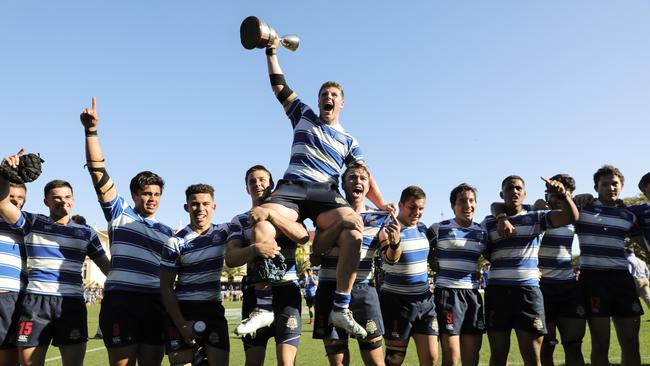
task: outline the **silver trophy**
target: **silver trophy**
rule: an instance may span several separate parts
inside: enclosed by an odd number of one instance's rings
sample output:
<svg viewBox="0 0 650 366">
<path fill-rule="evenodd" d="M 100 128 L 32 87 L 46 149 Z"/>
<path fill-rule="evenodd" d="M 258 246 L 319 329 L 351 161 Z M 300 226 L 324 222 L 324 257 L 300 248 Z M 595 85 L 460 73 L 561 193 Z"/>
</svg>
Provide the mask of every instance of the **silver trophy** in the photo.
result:
<svg viewBox="0 0 650 366">
<path fill-rule="evenodd" d="M 248 16 L 242 23 L 240 27 L 240 37 L 242 45 L 245 49 L 264 48 L 271 46 L 278 37 L 276 30 L 255 16 Z M 289 34 L 280 38 L 280 44 L 284 47 L 294 52 L 299 46 L 300 41 L 297 35 Z"/>
</svg>

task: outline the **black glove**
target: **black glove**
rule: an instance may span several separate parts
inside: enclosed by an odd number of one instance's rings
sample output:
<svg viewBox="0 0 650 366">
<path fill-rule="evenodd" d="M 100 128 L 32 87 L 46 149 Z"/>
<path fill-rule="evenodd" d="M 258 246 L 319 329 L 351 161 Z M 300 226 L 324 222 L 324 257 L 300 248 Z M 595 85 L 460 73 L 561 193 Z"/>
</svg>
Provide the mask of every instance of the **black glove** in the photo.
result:
<svg viewBox="0 0 650 366">
<path fill-rule="evenodd" d="M 251 268 L 253 270 L 249 274 L 251 284 L 252 283 L 267 282 L 271 283 L 281 281 L 286 272 L 287 268 L 284 257 L 280 252 L 273 258 L 259 258 L 254 261 Z"/>
<path fill-rule="evenodd" d="M 40 155 L 31 153 L 20 156 L 19 164 L 17 168 L 11 168 L 4 160 L 0 167 L 0 175 L 2 176 L 12 183 L 20 184 L 32 182 L 38 178 L 42 171 L 42 164 L 44 160 L 40 158 Z"/>
</svg>

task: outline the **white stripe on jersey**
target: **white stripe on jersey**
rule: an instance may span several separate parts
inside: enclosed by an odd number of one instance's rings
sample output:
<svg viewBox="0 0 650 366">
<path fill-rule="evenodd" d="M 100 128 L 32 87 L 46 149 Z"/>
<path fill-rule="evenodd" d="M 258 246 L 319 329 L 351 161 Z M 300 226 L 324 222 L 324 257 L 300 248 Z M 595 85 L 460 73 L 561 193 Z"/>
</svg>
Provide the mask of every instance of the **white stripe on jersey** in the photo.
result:
<svg viewBox="0 0 650 366">
<path fill-rule="evenodd" d="M 419 223 L 415 226 L 411 227 L 402 227 L 400 235 L 402 251 L 402 255 L 397 263 L 393 264 L 384 263 L 382 267 L 385 273 L 381 291 L 400 294 L 417 295 L 429 292 L 428 273 L 427 261 L 430 247 L 426 234 L 427 227 L 423 223 Z"/>
<path fill-rule="evenodd" d="M 454 218 L 431 225 L 429 229 L 431 244 L 435 251 L 439 269 L 436 275 L 435 286 L 442 288 L 478 289 L 478 259 L 485 250 L 487 234 L 484 228 L 479 224 L 473 223 L 467 228 L 458 225 Z"/>
<path fill-rule="evenodd" d="M 24 240 L 27 255 L 28 281 L 25 293 L 72 297 L 83 297 L 82 276 L 82 268 L 87 254 L 92 260 L 105 255 L 103 248 L 94 230 L 88 226 L 76 224 L 72 221 L 65 225 L 56 223 L 49 217 L 42 215 L 22 212 L 18 221 L 14 226 L 21 229 L 25 234 Z"/>
<path fill-rule="evenodd" d="M 105 283 L 105 291 L 127 291 L 141 293 L 159 293 L 160 289 L 159 273 L 160 269 L 160 254 L 163 246 L 172 234 L 171 228 L 153 219 L 146 219 L 139 215 L 126 201 L 123 197 L 117 196 L 113 201 L 100 204 L 106 218 L 109 222 L 109 236 L 111 240 L 111 259 L 112 267 Z"/>
<path fill-rule="evenodd" d="M 355 281 L 356 284 L 365 283 L 370 283 L 373 278 L 373 259 L 378 255 L 379 245 L 377 236 L 386 221 L 389 217 L 388 213 L 383 211 L 369 210 L 360 214 L 364 223 L 363 240 L 361 247 L 360 260 Z M 323 256 L 319 276 L 320 281 L 336 281 L 336 263 L 338 259 L 340 250 L 338 246 L 334 246 Z"/>
<path fill-rule="evenodd" d="M 636 216 L 628 210 L 623 208 L 603 206 L 600 201 L 596 200 L 593 205 L 580 208 L 580 216 L 575 225 L 581 248 L 580 263 L 581 269 L 606 270 L 628 270 L 628 263 L 624 253 L 624 240 L 626 235 L 634 235 L 641 232 L 636 225 Z"/>
<path fill-rule="evenodd" d="M 228 224 L 211 225 L 210 229 L 204 233 L 200 235 L 188 226 L 178 232 L 175 236 L 170 238 L 163 249 L 161 263 L 162 268 L 176 272 L 175 295 L 178 300 L 189 301 L 221 301 L 220 291 L 221 287 L 220 281 L 222 273 L 227 239 L 230 231 Z M 238 229 L 240 227 L 230 224 Z"/>
<path fill-rule="evenodd" d="M 575 230 L 573 225 L 569 225 L 557 228 L 549 228 L 542 234 L 541 239 L 540 249 L 538 254 L 539 258 L 539 263 L 538 267 L 542 274 L 541 281 L 575 281 L 575 273 L 573 269 L 571 249 L 575 235 Z"/>
</svg>

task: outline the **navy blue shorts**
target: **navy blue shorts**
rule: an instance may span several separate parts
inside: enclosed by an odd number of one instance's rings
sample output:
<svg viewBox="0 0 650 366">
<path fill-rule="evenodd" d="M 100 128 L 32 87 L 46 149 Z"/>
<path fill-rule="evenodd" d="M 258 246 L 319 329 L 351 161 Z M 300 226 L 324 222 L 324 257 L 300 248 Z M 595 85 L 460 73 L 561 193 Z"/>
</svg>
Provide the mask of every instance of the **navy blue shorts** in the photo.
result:
<svg viewBox="0 0 650 366">
<path fill-rule="evenodd" d="M 101 305 L 99 321 L 104 343 L 107 348 L 126 346 L 136 344 L 163 345 L 166 314 L 159 295 L 121 291 L 110 291 L 105 293 Z"/>
<path fill-rule="evenodd" d="M 310 218 L 314 223 L 321 213 L 342 207 L 350 207 L 349 204 L 340 194 L 337 186 L 326 183 L 313 183 L 284 179 L 279 181 L 277 187 L 270 196 L 263 202 L 270 203 L 280 204 L 295 211 L 299 214 L 299 221 L 301 222 L 306 218 Z"/>
<path fill-rule="evenodd" d="M 455 335 L 466 334 L 482 334 L 485 329 L 483 310 L 483 302 L 482 297 L 477 289 L 454 289 L 440 288 L 436 287 L 434 291 L 434 296 L 438 318 L 439 330 L 441 334 Z"/>
<path fill-rule="evenodd" d="M 533 286 L 502 286 L 488 285 L 485 291 L 486 326 L 487 330 L 506 331 L 513 329 L 518 329 L 539 335 L 543 335 L 547 334 L 545 317 L 543 296 L 539 287 Z"/>
<path fill-rule="evenodd" d="M 206 323 L 206 331 L 197 337 L 197 342 L 227 351 L 229 351 L 230 347 L 227 321 L 225 317 L 225 310 L 222 304 L 216 301 L 179 301 L 179 306 L 185 320 L 190 321 L 202 321 Z M 188 345 L 180 334 L 170 317 L 167 317 L 167 326 L 165 334 L 165 347 L 168 353 L 182 350 L 193 349 L 193 345 Z"/>
<path fill-rule="evenodd" d="M 300 291 L 300 287 L 294 282 L 290 282 L 286 284 L 272 286 L 273 298 L 272 306 L 275 318 L 274 323 L 267 327 L 258 330 L 255 337 L 247 336 L 242 339 L 244 344 L 245 349 L 259 346 L 266 347 L 269 339 L 274 336 L 276 344 L 284 343 L 291 344 L 297 347 L 302 330 L 301 325 L 302 296 Z M 256 306 L 256 299 L 254 290 L 254 286 L 248 286 L 243 290 L 242 319 L 248 318 L 249 315 Z"/>
<path fill-rule="evenodd" d="M 379 296 L 383 321 L 386 328 L 384 336 L 386 340 L 407 340 L 414 334 L 422 334 L 436 336 L 438 335 L 438 325 L 433 294 L 429 292 L 421 295 L 404 295 L 381 291 Z"/>
<path fill-rule="evenodd" d="M 556 322 L 561 318 L 572 318 L 585 319 L 586 311 L 584 304 L 584 298 L 582 294 L 581 287 L 576 280 L 571 280 L 555 283 L 541 282 L 540 287 L 544 300 L 545 317 L 547 322 Z"/>
<path fill-rule="evenodd" d="M 367 284 L 355 284 L 351 292 L 351 301 L 349 307 L 356 322 L 364 327 L 368 335 L 366 339 L 371 339 L 384 335 L 384 330 L 383 321 L 377 293 L 374 287 Z M 341 329 L 336 328 L 328 322 L 330 312 L 332 311 L 334 294 L 336 289 L 336 283 L 331 281 L 320 281 L 316 292 L 315 313 L 315 319 L 313 333 L 313 338 L 318 339 L 348 339 L 348 333 Z"/>
<path fill-rule="evenodd" d="M 634 280 L 632 276 L 628 271 L 618 270 L 599 271 L 597 270 L 584 270 L 580 272 L 579 282 L 582 287 L 583 295 L 585 300 L 587 317 L 633 317 L 640 316 L 644 313 L 639 300 Z"/>
<path fill-rule="evenodd" d="M 315 305 L 315 295 L 314 297 L 310 296 L 305 296 L 305 300 L 307 307 L 311 307 Z"/>
<path fill-rule="evenodd" d="M 32 294 L 26 294 L 20 308 L 20 313 L 16 343 L 18 347 L 33 347 L 43 345 L 49 345 L 50 340 L 54 346 L 83 343 L 87 342 L 88 337 L 87 324 L 87 313 L 85 303 L 82 298 Z"/>
<path fill-rule="evenodd" d="M 0 293 L 0 349 L 11 349 L 16 347 L 16 335 L 20 311 L 20 304 L 24 295 L 17 292 L 8 292 L 4 293 Z"/>
</svg>

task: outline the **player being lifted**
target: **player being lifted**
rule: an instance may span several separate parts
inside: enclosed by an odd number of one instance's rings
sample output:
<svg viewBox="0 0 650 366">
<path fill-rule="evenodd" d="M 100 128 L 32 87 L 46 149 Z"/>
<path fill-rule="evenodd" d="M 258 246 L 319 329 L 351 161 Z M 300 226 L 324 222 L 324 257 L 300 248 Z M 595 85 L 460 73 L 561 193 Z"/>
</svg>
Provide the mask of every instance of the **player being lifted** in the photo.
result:
<svg viewBox="0 0 650 366">
<path fill-rule="evenodd" d="M 282 216 L 294 221 L 301 221 L 309 217 L 318 229 L 327 229 L 347 216 L 356 214 L 338 191 L 338 180 L 340 172 L 345 166 L 355 162 L 363 162 L 364 158 L 356 140 L 339 123 L 340 112 L 344 105 L 344 94 L 342 88 L 338 83 L 329 81 L 323 84 L 319 90 L 318 99 L 319 115 L 300 100 L 287 84 L 277 58 L 276 49 L 279 42 L 276 38 L 272 46 L 266 49 L 268 70 L 273 91 L 284 108 L 293 128 L 293 142 L 289 166 L 275 191 L 263 206 L 273 210 Z M 336 326 L 356 335 L 366 337 L 366 331 L 355 322 L 349 309 L 350 295 L 356 276 L 356 272 L 360 256 L 360 248 L 363 236 L 359 229 L 343 229 L 336 241 L 340 248 L 340 254 L 337 266 L 337 283 L 333 309 L 329 320 Z M 257 221 L 253 231 L 253 242 L 273 241 L 277 232 L 270 221 Z M 380 210 L 386 210 L 392 207 L 385 203 L 377 185 L 371 175 L 368 197 Z"/>
</svg>

